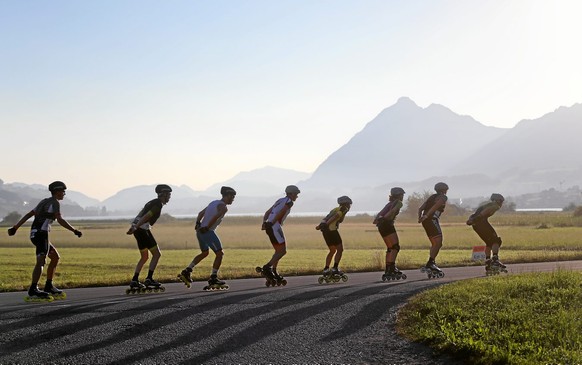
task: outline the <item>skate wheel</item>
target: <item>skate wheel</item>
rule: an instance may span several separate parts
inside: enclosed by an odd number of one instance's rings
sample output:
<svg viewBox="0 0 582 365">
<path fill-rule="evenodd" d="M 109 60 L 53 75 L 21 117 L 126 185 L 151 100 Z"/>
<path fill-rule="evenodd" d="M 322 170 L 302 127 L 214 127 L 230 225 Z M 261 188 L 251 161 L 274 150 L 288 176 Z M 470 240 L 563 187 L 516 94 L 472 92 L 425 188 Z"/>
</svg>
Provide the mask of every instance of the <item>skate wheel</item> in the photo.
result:
<svg viewBox="0 0 582 365">
<path fill-rule="evenodd" d="M 287 280 L 285 279 L 284 278 L 281 282 L 282 286 L 286 286 L 287 284 Z"/>
<path fill-rule="evenodd" d="M 266 286 L 269 287 L 270 287 L 271 284 L 269 280 L 268 279 L 265 283 Z"/>
<path fill-rule="evenodd" d="M 318 279 L 318 283 L 321 284 L 325 283 L 324 282 L 324 278 L 323 277 L 319 277 Z"/>
<path fill-rule="evenodd" d="M 445 276 L 444 272 L 439 272 L 437 276 L 439 277 L 437 278 L 443 278 Z"/>
<path fill-rule="evenodd" d="M 229 288 L 229 286 L 227 285 L 224 286 L 220 289 L 224 290 L 228 290 Z"/>
<path fill-rule="evenodd" d="M 406 280 L 404 279 L 408 279 L 407 278 L 406 274 L 402 274 L 401 277 L 401 279 Z"/>
<path fill-rule="evenodd" d="M 386 275 L 382 275 L 382 278 L 381 278 L 384 283 L 385 281 L 386 283 L 387 279 Z"/>
<path fill-rule="evenodd" d="M 343 282 L 347 282 L 348 281 L 348 277 L 347 275 L 343 275 L 341 278 L 341 279 Z"/>
<path fill-rule="evenodd" d="M 260 267 L 256 267 L 255 269 L 257 273 L 261 273 L 262 272 L 262 268 Z"/>
</svg>

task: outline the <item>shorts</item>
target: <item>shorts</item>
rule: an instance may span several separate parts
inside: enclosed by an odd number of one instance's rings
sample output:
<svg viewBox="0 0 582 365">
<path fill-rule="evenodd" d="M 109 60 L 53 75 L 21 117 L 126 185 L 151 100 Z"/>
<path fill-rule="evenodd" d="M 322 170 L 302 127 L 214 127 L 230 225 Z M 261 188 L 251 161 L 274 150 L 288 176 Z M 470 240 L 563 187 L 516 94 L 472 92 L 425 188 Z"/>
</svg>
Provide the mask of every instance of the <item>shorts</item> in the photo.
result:
<svg viewBox="0 0 582 365">
<path fill-rule="evenodd" d="M 485 243 L 487 247 L 491 247 L 493 244 L 498 243 L 500 244 L 500 240 L 495 230 L 487 220 L 482 220 L 472 226 L 473 229 Z"/>
<path fill-rule="evenodd" d="M 36 256 L 47 256 L 50 251 L 54 249 L 48 238 L 48 231 L 39 231 L 33 230 L 35 231 L 31 231 L 30 238 L 32 243 L 36 248 Z"/>
<path fill-rule="evenodd" d="M 275 223 L 271 226 L 267 226 L 266 231 L 271 243 L 274 245 L 277 244 L 285 244 L 285 237 L 282 228 L 281 224 L 277 222 L 278 223 Z"/>
<path fill-rule="evenodd" d="M 395 234 L 396 232 L 394 225 L 394 222 L 391 220 L 382 220 L 377 226 L 379 232 L 382 237 L 386 237 L 392 234 Z"/>
<path fill-rule="evenodd" d="M 146 249 L 150 250 L 157 246 L 157 242 L 151 232 L 151 230 L 147 230 L 138 228 L 133 234 L 137 242 L 138 247 L 140 251 L 146 250 Z"/>
<path fill-rule="evenodd" d="M 328 246 L 335 246 L 342 245 L 343 243 L 340 235 L 338 230 L 323 230 L 322 233 L 325 241 Z"/>
<path fill-rule="evenodd" d="M 211 249 L 216 252 L 223 250 L 221 242 L 219 238 L 214 231 L 210 230 L 203 234 L 197 231 L 196 236 L 198 240 L 201 251 L 207 251 Z"/>
<path fill-rule="evenodd" d="M 436 237 L 438 236 L 442 236 L 442 231 L 438 219 L 432 218 L 434 219 L 427 219 L 422 222 L 423 227 L 429 239 L 430 238 Z"/>
</svg>

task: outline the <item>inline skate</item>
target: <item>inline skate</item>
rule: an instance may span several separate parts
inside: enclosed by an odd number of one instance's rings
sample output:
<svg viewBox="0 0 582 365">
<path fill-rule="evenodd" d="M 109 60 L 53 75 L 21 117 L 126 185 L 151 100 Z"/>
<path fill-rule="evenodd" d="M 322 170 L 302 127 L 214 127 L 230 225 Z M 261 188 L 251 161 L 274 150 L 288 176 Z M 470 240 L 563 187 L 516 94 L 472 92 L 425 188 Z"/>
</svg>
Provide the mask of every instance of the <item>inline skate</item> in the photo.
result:
<svg viewBox="0 0 582 365">
<path fill-rule="evenodd" d="M 219 280 L 217 277 L 217 275 L 213 274 L 208 281 L 208 285 L 203 287 L 203 291 L 229 290 L 229 285 L 227 285 L 225 281 Z"/>
<path fill-rule="evenodd" d="M 396 280 L 401 280 L 407 279 L 407 277 L 404 273 L 394 266 L 389 266 L 385 272 L 382 276 L 382 280 L 383 282 L 387 281 Z"/>
<path fill-rule="evenodd" d="M 52 296 L 55 300 L 59 300 L 66 299 L 66 293 L 62 290 L 61 290 L 56 287 L 51 283 L 47 283 L 44 288 L 44 292 L 45 292 Z"/>
<path fill-rule="evenodd" d="M 187 288 L 190 288 L 193 281 L 191 277 L 191 275 L 192 269 L 188 267 L 180 272 L 177 277 L 184 283 Z"/>
<path fill-rule="evenodd" d="M 268 287 L 273 286 L 273 287 L 277 285 L 277 281 L 274 276 L 273 272 L 270 266 L 269 265 L 265 265 L 262 267 L 259 266 L 255 268 L 256 272 L 261 274 L 266 280 L 265 285 Z"/>
<path fill-rule="evenodd" d="M 54 299 L 49 293 L 42 291 L 39 290 L 38 287 L 34 287 L 29 289 L 28 294 L 24 299 L 26 302 L 52 302 Z"/>
<path fill-rule="evenodd" d="M 435 262 L 428 262 L 427 265 L 420 268 L 420 271 L 427 274 L 428 279 L 437 278 L 443 278 L 445 275 L 443 271 L 437 266 Z"/>
</svg>

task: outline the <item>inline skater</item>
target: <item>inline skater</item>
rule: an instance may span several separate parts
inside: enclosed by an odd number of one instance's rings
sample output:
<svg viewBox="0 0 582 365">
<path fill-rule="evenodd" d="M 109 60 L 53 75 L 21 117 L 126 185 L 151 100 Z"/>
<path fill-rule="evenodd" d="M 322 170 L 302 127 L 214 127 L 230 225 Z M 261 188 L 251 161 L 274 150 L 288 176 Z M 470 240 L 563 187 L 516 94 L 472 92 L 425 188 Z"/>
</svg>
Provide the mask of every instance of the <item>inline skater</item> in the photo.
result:
<svg viewBox="0 0 582 365">
<path fill-rule="evenodd" d="M 130 283 L 130 291 L 139 291 L 147 287 L 160 288 L 161 284 L 153 279 L 153 274 L 159 261 L 161 254 L 159 247 L 150 229 L 160 217 L 163 206 L 169 202 L 172 190 L 171 187 L 165 184 L 160 184 L 155 187 L 155 192 L 158 197 L 146 203 L 145 205 L 135 218 L 126 234 L 135 236 L 141 256 L 136 266 L 133 278 Z M 139 275 L 142 268 L 149 258 L 148 251 L 153 255 L 149 265 L 149 271 L 143 284 L 139 280 Z"/>
<path fill-rule="evenodd" d="M 423 272 L 429 272 L 429 278 L 431 274 L 441 277 L 444 275 L 441 270 L 436 264 L 435 260 L 442 246 L 443 238 L 442 232 L 439 221 L 440 217 L 444 211 L 448 197 L 446 195 L 449 188 L 447 184 L 443 182 L 438 182 L 434 187 L 436 194 L 431 195 L 420 207 L 418 211 L 418 222 L 422 224 L 429 239 L 431 244 L 429 259 L 425 266 L 421 268 Z"/>
<path fill-rule="evenodd" d="M 63 291 L 54 286 L 53 279 L 57 265 L 60 259 L 60 255 L 49 239 L 49 234 L 52 223 L 56 220 L 61 226 L 75 234 L 79 239 L 83 233 L 72 226 L 61 216 L 60 205 L 59 201 L 63 200 L 67 189 L 66 185 L 60 181 L 53 181 L 48 187 L 52 197 L 41 200 L 35 208 L 26 214 L 12 227 L 8 229 L 8 233 L 11 237 L 16 233 L 20 226 L 26 222 L 29 218 L 34 217 L 30 233 L 30 239 L 32 243 L 36 248 L 36 263 L 32 273 L 32 280 L 31 285 L 28 291 L 28 300 L 52 300 L 52 296 L 65 298 Z M 47 256 L 51 259 L 47 269 L 47 277 L 43 292 L 38 289 L 38 283 L 43 271 Z"/>
<path fill-rule="evenodd" d="M 282 226 L 301 190 L 296 185 L 288 185 L 285 190 L 286 196 L 279 199 L 266 211 L 263 217 L 263 223 L 261 229 L 265 230 L 275 251 L 269 262 L 265 264 L 261 269 L 259 266 L 257 271 L 262 272 L 264 276 L 268 279 L 274 280 L 278 283 L 287 283 L 281 275 L 277 272 L 277 267 L 280 260 L 286 253 L 286 242 Z"/>
<path fill-rule="evenodd" d="M 497 212 L 502 206 L 505 199 L 502 194 L 493 193 L 490 198 L 490 202 L 488 202 L 479 207 L 469 218 L 466 223 L 467 225 L 471 225 L 473 229 L 479 236 L 483 240 L 486 245 L 485 254 L 486 252 L 486 273 L 505 271 L 506 265 L 500 262 L 498 257 L 499 251 L 502 241 L 487 219 Z"/>
<path fill-rule="evenodd" d="M 384 241 L 387 248 L 386 253 L 386 266 L 385 273 L 382 277 L 382 281 L 391 280 L 405 279 L 406 275 L 396 268 L 395 262 L 400 249 L 399 240 L 397 233 L 394 226 L 394 221 L 403 205 L 403 200 L 405 192 L 401 187 L 393 187 L 390 192 L 389 202 L 375 217 L 373 223 L 377 226 L 378 230 Z"/>
<path fill-rule="evenodd" d="M 208 206 L 198 213 L 195 226 L 196 234 L 200 247 L 201 253 L 194 257 L 192 261 L 178 276 L 189 288 L 192 281 L 191 274 L 196 265 L 208 256 L 210 248 L 215 253 L 215 257 L 208 285 L 204 290 L 221 289 L 229 289 L 224 281 L 218 279 L 218 272 L 220 268 L 224 254 L 221 242 L 215 231 L 228 210 L 227 205 L 232 205 L 237 191 L 230 187 L 222 186 L 220 192 L 223 197 L 219 200 L 215 200 L 208 204 Z"/>
<path fill-rule="evenodd" d="M 343 244 L 342 239 L 339 233 L 339 226 L 343 221 L 352 204 L 352 200 L 347 196 L 342 196 L 337 199 L 339 206 L 331 210 L 328 215 L 324 218 L 316 228 L 316 229 L 321 231 L 324 239 L 328 247 L 329 251 L 327 255 L 323 272 L 323 279 L 329 279 L 331 277 L 343 278 L 345 275 L 345 280 L 347 280 L 347 276 L 339 269 L 339 264 L 341 260 L 343 252 Z M 334 265 L 330 272 L 329 267 L 333 258 L 334 262 Z"/>
</svg>

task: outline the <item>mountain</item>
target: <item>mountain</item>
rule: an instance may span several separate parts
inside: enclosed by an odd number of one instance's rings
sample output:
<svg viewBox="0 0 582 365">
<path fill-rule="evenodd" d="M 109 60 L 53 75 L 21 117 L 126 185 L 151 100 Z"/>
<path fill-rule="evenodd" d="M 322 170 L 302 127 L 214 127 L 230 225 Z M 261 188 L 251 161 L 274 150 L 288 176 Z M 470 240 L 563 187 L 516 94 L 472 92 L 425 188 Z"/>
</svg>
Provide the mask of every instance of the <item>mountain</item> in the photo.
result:
<svg viewBox="0 0 582 365">
<path fill-rule="evenodd" d="M 578 153 L 576 147 L 582 132 L 582 104 L 576 104 L 570 107 L 562 107 L 535 120 L 522 120 L 513 128 L 499 138 L 483 146 L 466 158 L 458 162 L 448 173 L 455 174 L 483 173 L 490 177 L 498 182 L 497 189 L 512 194 L 520 194 L 536 192 L 546 189 L 582 185 L 582 155 Z"/>
<path fill-rule="evenodd" d="M 481 148 L 504 135 L 507 129 L 487 127 L 468 116 L 461 116 L 440 105 L 433 104 L 426 108 L 419 107 L 411 99 L 403 97 L 394 105 L 384 110 L 343 146 L 333 153 L 316 169 L 311 178 L 303 182 L 303 186 L 318 189 L 341 189 L 383 185 L 395 181 L 417 181 L 435 175 L 440 175 L 457 164 L 465 156 L 472 154 Z"/>
</svg>

